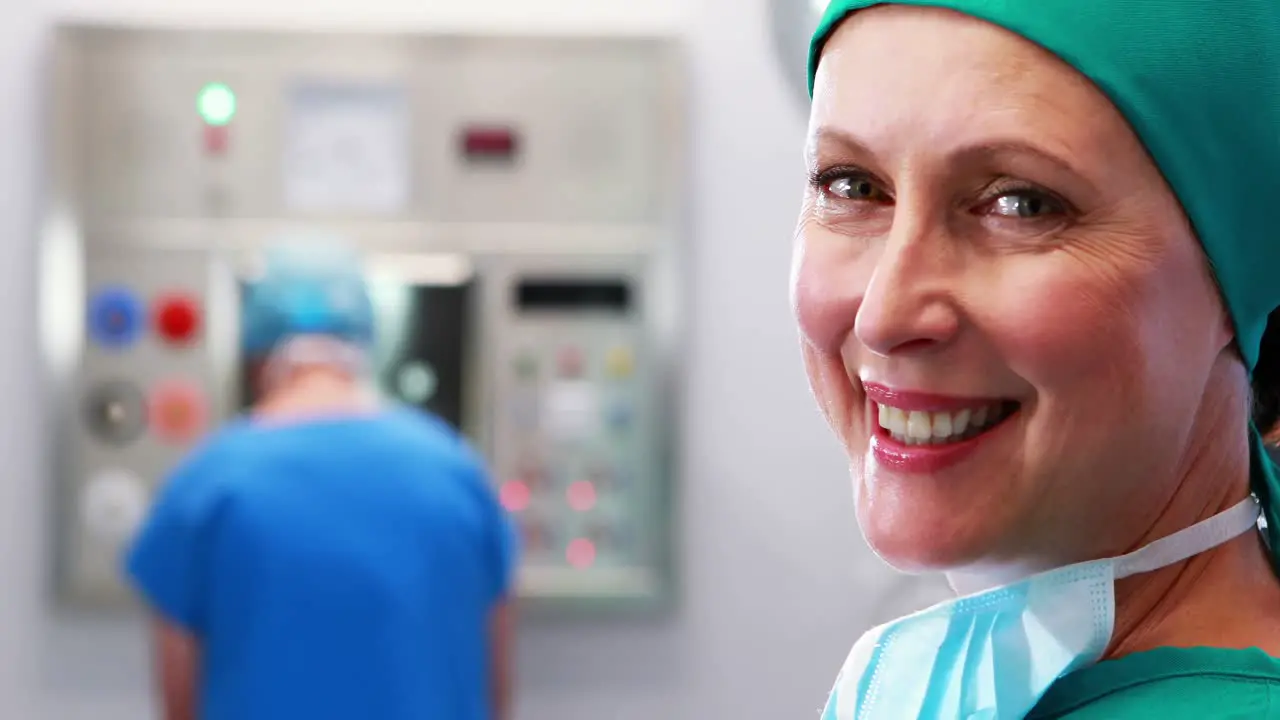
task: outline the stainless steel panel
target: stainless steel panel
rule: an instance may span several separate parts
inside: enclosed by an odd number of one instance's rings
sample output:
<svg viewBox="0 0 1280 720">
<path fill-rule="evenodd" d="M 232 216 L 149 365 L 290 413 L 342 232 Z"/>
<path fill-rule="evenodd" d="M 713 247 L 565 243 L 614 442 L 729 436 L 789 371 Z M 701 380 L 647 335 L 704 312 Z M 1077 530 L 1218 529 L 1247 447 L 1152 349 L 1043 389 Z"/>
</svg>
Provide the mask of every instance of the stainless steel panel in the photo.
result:
<svg viewBox="0 0 1280 720">
<path fill-rule="evenodd" d="M 679 47 L 665 38 L 529 38 L 281 33 L 68 27 L 59 29 L 54 76 L 48 207 L 42 248 L 41 307 L 49 396 L 55 407 L 50 485 L 57 494 L 59 597 L 92 607 L 129 606 L 118 555 L 154 490 L 199 438 L 162 433 L 161 418 L 181 424 L 182 412 L 157 410 L 156 393 L 173 380 L 179 400 L 202 397 L 210 428 L 239 411 L 238 278 L 251 270 L 256 252 L 281 233 L 318 232 L 343 236 L 366 252 L 370 275 L 403 283 L 448 283 L 450 274 L 474 281 L 463 397 L 464 429 L 490 461 L 496 490 L 508 498 L 532 464 L 555 481 L 515 499 L 523 523 L 546 528 L 553 542 L 529 548 L 521 574 L 522 595 L 534 606 L 569 609 L 658 607 L 671 597 L 672 393 L 678 361 L 684 167 L 682 69 Z M 410 186 L 402 207 L 358 210 L 339 204 L 293 209 L 284 190 L 295 93 L 302 86 L 382 89 L 403 95 L 410 120 L 404 142 Z M 520 313 L 512 299 L 516 286 L 525 277 L 608 278 L 624 281 L 635 296 L 629 313 Z M 173 291 L 186 294 L 200 311 L 201 331 L 191 343 L 167 344 L 157 334 L 156 300 Z M 469 128 L 509 128 L 518 144 L 510 162 L 477 161 L 461 152 L 462 134 Z M 227 83 L 236 93 L 237 115 L 212 138 L 196 110 L 196 94 L 209 82 Z M 95 299 L 104 287 L 136 296 L 143 325 L 133 343 L 112 340 L 123 315 L 108 302 L 106 321 L 91 316 Z M 560 377 L 554 367 L 564 351 L 580 353 L 577 378 Z M 530 380 L 518 368 L 530 357 L 550 373 Z M 347 129 L 323 137 L 360 147 L 359 131 Z M 189 317 L 177 310 L 166 322 L 177 328 Z"/>
</svg>

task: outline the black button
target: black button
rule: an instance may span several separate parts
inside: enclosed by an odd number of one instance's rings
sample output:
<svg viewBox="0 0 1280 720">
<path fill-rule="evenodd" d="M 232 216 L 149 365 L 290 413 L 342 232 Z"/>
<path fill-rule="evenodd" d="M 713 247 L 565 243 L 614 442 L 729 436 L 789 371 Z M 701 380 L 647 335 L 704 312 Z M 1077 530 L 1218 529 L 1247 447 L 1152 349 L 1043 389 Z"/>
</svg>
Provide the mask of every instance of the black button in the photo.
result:
<svg viewBox="0 0 1280 720">
<path fill-rule="evenodd" d="M 87 424 L 92 434 L 100 440 L 115 445 L 126 445 L 137 439 L 144 431 L 147 423 L 146 404 L 143 394 L 135 385 L 122 381 L 111 381 L 95 387 L 88 395 L 85 410 Z"/>
</svg>

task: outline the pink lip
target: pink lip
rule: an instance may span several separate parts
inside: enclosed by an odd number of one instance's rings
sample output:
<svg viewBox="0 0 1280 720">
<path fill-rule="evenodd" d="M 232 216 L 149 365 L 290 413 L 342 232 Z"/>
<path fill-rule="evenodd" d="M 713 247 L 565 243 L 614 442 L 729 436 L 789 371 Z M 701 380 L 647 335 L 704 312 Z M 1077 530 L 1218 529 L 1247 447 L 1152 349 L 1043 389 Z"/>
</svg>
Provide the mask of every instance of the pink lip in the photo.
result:
<svg viewBox="0 0 1280 720">
<path fill-rule="evenodd" d="M 981 445 L 1003 430 L 1008 423 L 1004 422 L 989 431 L 964 441 L 942 445 L 923 445 L 909 446 L 896 441 L 882 428 L 871 437 L 871 451 L 877 462 L 887 468 L 905 474 L 935 474 L 958 464 L 973 454 Z"/>
<path fill-rule="evenodd" d="M 879 405 L 885 405 L 906 411 L 941 412 L 957 411 L 968 408 L 976 408 L 993 403 L 1002 402 L 1001 398 L 960 397 L 910 391 L 892 388 L 876 383 L 864 383 L 863 387 L 868 398 Z"/>
</svg>

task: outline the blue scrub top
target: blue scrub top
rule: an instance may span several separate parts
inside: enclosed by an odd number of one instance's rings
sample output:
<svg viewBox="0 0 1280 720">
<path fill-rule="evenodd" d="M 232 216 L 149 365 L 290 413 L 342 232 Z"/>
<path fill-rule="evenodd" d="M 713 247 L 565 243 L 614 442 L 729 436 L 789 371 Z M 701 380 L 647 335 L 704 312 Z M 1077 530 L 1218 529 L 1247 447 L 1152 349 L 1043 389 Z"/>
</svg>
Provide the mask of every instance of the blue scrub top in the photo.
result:
<svg viewBox="0 0 1280 720">
<path fill-rule="evenodd" d="M 487 720 L 490 716 L 488 620 L 492 609 L 509 591 L 517 553 L 512 524 L 499 506 L 478 456 L 443 422 L 412 410 L 398 409 L 377 415 L 269 426 L 242 421 L 221 430 L 188 458 L 166 483 L 127 557 L 127 572 L 157 612 L 199 638 L 202 650 L 200 717 L 206 720 L 411 720 Z"/>
</svg>

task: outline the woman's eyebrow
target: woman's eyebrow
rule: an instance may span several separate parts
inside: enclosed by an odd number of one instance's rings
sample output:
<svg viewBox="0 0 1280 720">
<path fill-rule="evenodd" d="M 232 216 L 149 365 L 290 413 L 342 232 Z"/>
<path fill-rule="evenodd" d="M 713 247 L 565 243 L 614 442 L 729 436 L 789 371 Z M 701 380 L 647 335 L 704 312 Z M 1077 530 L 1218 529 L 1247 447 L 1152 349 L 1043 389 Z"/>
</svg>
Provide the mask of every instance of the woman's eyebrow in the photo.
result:
<svg viewBox="0 0 1280 720">
<path fill-rule="evenodd" d="M 1039 145 L 1019 139 L 1008 138 L 987 140 L 960 146 L 947 153 L 952 161 L 968 165 L 990 165 L 1021 158 L 1031 158 L 1053 166 L 1060 171 L 1079 176 L 1083 174 L 1068 159 Z M 877 156 L 868 144 L 849 131 L 831 126 L 819 126 L 814 130 L 806 149 L 806 157 L 812 161 L 819 153 L 835 153 L 874 160 Z"/>
<path fill-rule="evenodd" d="M 822 153 L 837 153 L 841 155 L 850 155 L 874 160 L 875 154 L 867 144 L 848 131 L 830 126 L 819 126 L 813 132 L 809 141 L 806 145 L 806 158 L 812 160 Z"/>
<path fill-rule="evenodd" d="M 951 153 L 952 159 L 965 164 L 997 164 L 1021 158 L 1030 158 L 1053 166 L 1059 171 L 1079 176 L 1083 175 L 1068 159 L 1041 146 L 1017 139 L 1001 139 L 981 142 L 960 147 Z"/>
</svg>

